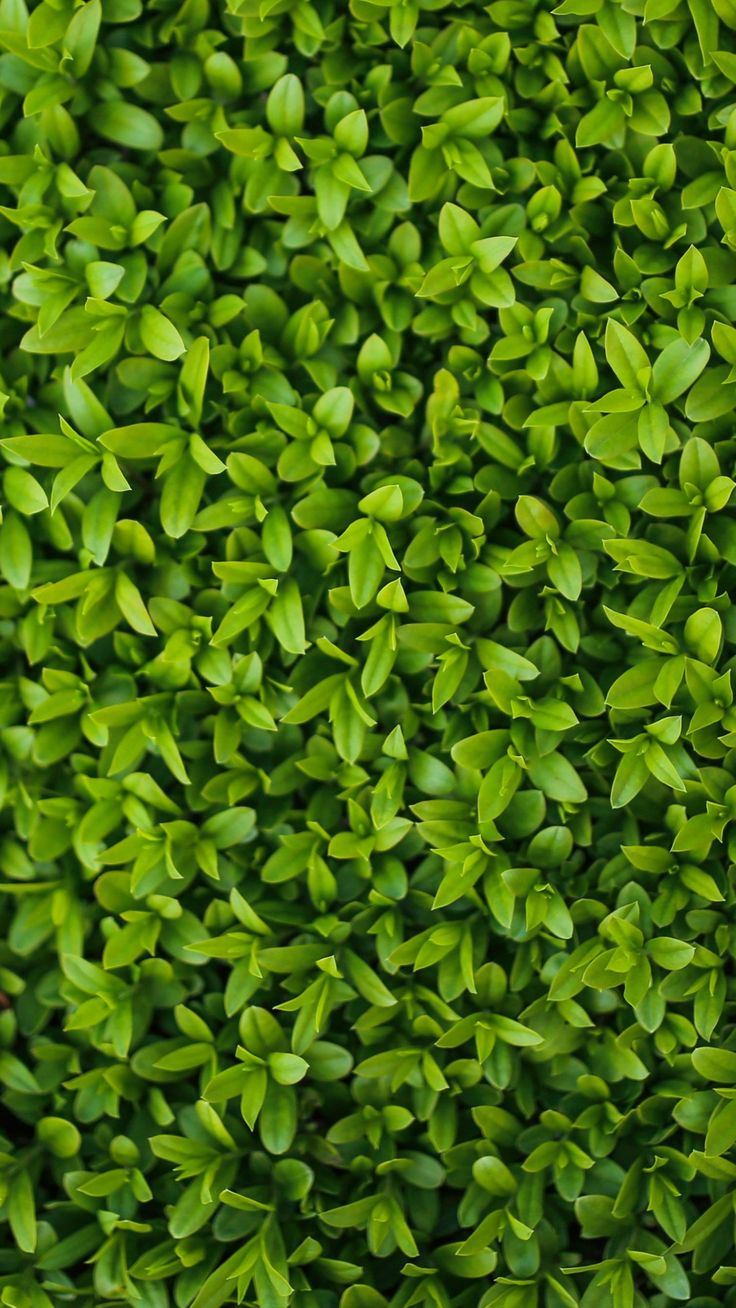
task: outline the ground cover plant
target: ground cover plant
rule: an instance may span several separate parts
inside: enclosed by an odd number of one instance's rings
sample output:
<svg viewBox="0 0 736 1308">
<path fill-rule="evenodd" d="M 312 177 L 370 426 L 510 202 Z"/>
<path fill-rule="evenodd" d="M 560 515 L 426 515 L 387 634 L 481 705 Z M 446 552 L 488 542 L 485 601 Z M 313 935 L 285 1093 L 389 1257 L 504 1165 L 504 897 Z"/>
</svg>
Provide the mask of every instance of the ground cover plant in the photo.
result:
<svg viewBox="0 0 736 1308">
<path fill-rule="evenodd" d="M 736 861 L 736 497 L 736 5 L 733 0 L 207 0 L 0 0 L 0 1304 L 13 1308 L 222 1308 L 658 1308 L 736 1304 L 736 1083 L 734 868 Z"/>
</svg>

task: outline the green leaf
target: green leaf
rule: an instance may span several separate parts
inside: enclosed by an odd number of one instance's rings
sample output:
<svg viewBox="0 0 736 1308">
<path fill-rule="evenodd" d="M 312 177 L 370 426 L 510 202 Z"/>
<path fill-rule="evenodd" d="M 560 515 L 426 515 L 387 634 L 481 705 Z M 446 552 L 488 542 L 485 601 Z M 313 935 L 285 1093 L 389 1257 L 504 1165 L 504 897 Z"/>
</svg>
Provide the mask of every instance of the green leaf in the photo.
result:
<svg viewBox="0 0 736 1308">
<path fill-rule="evenodd" d="M 607 362 L 623 386 L 635 392 L 641 389 L 639 379 L 641 375 L 649 366 L 648 357 L 636 338 L 628 329 L 611 317 L 606 325 L 605 348 Z"/>
<path fill-rule="evenodd" d="M 22 1171 L 12 1180 L 6 1204 L 7 1215 L 13 1238 L 20 1250 L 25 1253 L 34 1253 L 36 1248 L 37 1230 L 33 1188 L 28 1172 Z"/>
<path fill-rule="evenodd" d="M 297 1106 L 296 1093 L 290 1083 L 282 1084 L 277 1083 L 270 1085 L 259 1120 L 260 1137 L 265 1149 L 271 1154 L 282 1155 L 290 1149 L 296 1132 L 297 1122 Z M 290 1064 L 292 1075 L 296 1066 L 300 1067 L 302 1061 L 300 1058 L 298 1064 Z"/>
<path fill-rule="evenodd" d="M 543 758 L 532 760 L 529 764 L 529 777 L 535 786 L 551 799 L 564 803 L 579 804 L 586 801 L 587 791 L 577 772 L 566 757 L 559 752 L 555 751 Z"/>
<path fill-rule="evenodd" d="M 298 587 L 293 578 L 285 578 L 279 585 L 278 591 L 268 610 L 269 623 L 280 645 L 288 652 L 299 655 L 305 652 L 305 629 L 302 602 Z"/>
<path fill-rule="evenodd" d="M 710 354 L 709 345 L 704 341 L 700 340 L 691 345 L 684 341 L 678 340 L 668 345 L 655 361 L 652 374 L 652 385 L 653 393 L 662 404 L 670 403 L 684 393 L 698 378 L 707 364 Z"/>
<path fill-rule="evenodd" d="M 107 140 L 130 149 L 142 151 L 159 151 L 163 143 L 164 135 L 161 126 L 151 113 L 137 105 L 119 100 L 110 100 L 95 107 L 91 117 L 95 131 Z"/>
<path fill-rule="evenodd" d="M 146 350 L 157 359 L 168 361 L 175 360 L 185 352 L 185 345 L 176 327 L 157 309 L 151 305 L 145 305 L 141 311 L 140 324 L 140 333 L 142 342 Z"/>
<path fill-rule="evenodd" d="M 185 452 L 179 458 L 172 471 L 166 475 L 161 495 L 160 506 L 161 525 L 166 535 L 175 540 L 181 538 L 191 527 L 197 513 L 206 479 L 206 475 L 189 454 Z"/>
<path fill-rule="evenodd" d="M 269 1069 L 272 1075 L 279 1085 L 292 1085 L 302 1080 L 308 1071 L 308 1063 L 302 1058 L 296 1055 L 276 1052 L 269 1056 Z"/>
<path fill-rule="evenodd" d="M 695 1049 L 692 1055 L 693 1066 L 700 1076 L 720 1084 L 736 1084 L 736 1053 L 729 1050 L 709 1047 Z"/>
</svg>

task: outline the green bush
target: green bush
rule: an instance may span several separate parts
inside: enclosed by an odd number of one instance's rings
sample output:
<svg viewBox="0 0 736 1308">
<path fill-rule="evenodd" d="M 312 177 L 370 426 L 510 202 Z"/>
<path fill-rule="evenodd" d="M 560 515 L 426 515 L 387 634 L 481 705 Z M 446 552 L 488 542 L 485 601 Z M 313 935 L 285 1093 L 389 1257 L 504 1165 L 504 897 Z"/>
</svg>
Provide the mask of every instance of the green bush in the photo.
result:
<svg viewBox="0 0 736 1308">
<path fill-rule="evenodd" d="M 736 113 L 736 2 L 720 0 L 40 0 L 0 0 L 0 479 L 0 810 L 0 1304 L 12 1308 L 222 1308 L 652 1308 L 736 1306 L 736 714 L 731 673 L 736 661 Z"/>
</svg>

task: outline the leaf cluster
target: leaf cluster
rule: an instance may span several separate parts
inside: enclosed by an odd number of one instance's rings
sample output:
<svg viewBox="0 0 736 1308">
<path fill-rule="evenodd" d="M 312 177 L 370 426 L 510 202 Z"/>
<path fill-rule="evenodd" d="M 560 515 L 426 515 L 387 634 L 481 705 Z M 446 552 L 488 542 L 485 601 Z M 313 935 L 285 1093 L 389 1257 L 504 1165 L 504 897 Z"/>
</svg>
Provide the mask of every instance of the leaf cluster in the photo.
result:
<svg viewBox="0 0 736 1308">
<path fill-rule="evenodd" d="M 224 1308 L 710 1308 L 736 1306 L 736 614 L 736 3 L 726 0 L 78 0 L 0 0 L 0 1303 L 8 1308 Z"/>
</svg>

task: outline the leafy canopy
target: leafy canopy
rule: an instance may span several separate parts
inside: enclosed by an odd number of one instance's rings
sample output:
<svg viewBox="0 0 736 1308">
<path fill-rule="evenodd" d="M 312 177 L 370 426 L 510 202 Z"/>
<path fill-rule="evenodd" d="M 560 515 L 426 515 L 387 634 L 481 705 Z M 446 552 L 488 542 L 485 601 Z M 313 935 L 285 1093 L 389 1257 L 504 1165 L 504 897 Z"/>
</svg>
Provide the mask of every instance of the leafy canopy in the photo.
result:
<svg viewBox="0 0 736 1308">
<path fill-rule="evenodd" d="M 651 1308 L 736 1306 L 736 933 L 736 609 L 736 3 L 719 0 L 0 0 L 0 1103 L 0 1303 L 8 1308 L 223 1308 Z"/>
</svg>

